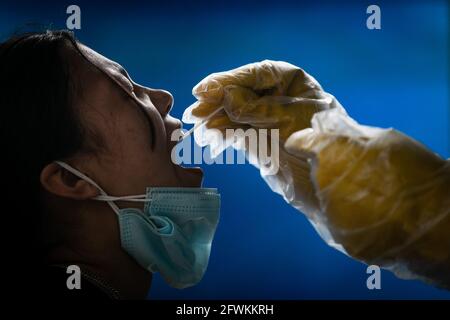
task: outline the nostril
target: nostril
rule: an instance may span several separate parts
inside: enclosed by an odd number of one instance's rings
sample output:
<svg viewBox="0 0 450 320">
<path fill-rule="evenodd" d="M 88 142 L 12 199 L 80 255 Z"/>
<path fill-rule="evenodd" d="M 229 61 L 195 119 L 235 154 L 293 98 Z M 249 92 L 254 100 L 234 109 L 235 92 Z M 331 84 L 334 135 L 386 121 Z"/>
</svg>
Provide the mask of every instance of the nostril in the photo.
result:
<svg viewBox="0 0 450 320">
<path fill-rule="evenodd" d="M 170 112 L 172 108 L 173 104 L 173 102 L 169 102 L 164 105 L 166 105 L 165 107 L 165 111 L 164 115 L 168 115 Z"/>
<path fill-rule="evenodd" d="M 163 117 L 167 115 L 169 113 L 173 106 L 174 100 L 172 95 L 171 93 L 165 90 L 160 90 L 152 90 L 151 95 L 150 93 L 151 100 L 152 100 L 155 107 L 156 107 Z"/>
<path fill-rule="evenodd" d="M 168 114 L 171 110 L 173 108 L 174 100 L 173 96 L 167 91 L 163 91 L 165 95 L 166 101 L 166 114 Z"/>
</svg>

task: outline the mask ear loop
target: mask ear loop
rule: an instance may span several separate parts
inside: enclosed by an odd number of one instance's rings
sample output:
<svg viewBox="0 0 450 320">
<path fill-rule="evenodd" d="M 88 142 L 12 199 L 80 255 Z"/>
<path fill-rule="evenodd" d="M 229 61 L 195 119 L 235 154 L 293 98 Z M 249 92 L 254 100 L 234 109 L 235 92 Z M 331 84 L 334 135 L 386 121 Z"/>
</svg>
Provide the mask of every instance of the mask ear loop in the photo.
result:
<svg viewBox="0 0 450 320">
<path fill-rule="evenodd" d="M 147 202 L 151 200 L 149 199 L 145 199 L 146 195 L 141 195 L 121 196 L 115 196 L 103 195 L 99 195 L 94 198 L 93 199 L 93 200 L 104 201 L 115 201 L 124 200 L 132 202 Z"/>
<path fill-rule="evenodd" d="M 145 194 L 141 195 L 124 196 L 122 197 L 109 196 L 101 187 L 90 178 L 84 174 L 77 170 L 72 167 L 66 163 L 61 161 L 55 161 L 56 164 L 67 170 L 76 176 L 84 180 L 94 186 L 100 191 L 100 193 L 102 194 L 91 199 L 101 201 L 106 201 L 108 204 L 117 215 L 119 215 L 120 210 L 116 204 L 112 201 L 123 200 L 138 202 L 147 202 L 151 199 L 145 199 L 146 195 Z"/>
</svg>

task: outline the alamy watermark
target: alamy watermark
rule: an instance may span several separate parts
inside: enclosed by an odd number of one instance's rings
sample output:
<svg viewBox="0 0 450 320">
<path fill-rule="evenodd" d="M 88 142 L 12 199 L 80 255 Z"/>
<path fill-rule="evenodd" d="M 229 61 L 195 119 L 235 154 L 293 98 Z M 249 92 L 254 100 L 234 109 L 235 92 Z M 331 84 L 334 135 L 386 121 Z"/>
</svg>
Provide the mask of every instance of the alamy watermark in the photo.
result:
<svg viewBox="0 0 450 320">
<path fill-rule="evenodd" d="M 223 132 L 217 129 L 208 129 L 208 136 L 213 138 L 214 150 L 219 150 L 218 154 L 212 153 L 209 147 L 203 148 L 192 141 L 192 135 L 187 136 L 174 147 L 171 152 L 171 158 L 173 163 L 178 164 L 245 164 L 247 159 L 250 164 L 256 165 L 266 175 L 275 175 L 279 169 L 279 129 L 257 129 L 251 128 L 244 130 L 240 129 L 227 129 Z M 171 140 L 178 142 L 183 135 L 182 130 L 175 130 L 171 136 Z"/>
<path fill-rule="evenodd" d="M 380 30 L 381 28 L 381 10 L 379 6 L 377 5 L 371 5 L 367 7 L 366 12 L 366 13 L 371 15 L 366 19 L 366 27 L 370 30 Z"/>
<path fill-rule="evenodd" d="M 70 274 L 67 279 L 66 281 L 66 285 L 69 290 L 77 289 L 81 289 L 81 270 L 79 266 L 75 265 L 69 265 L 66 270 L 66 274 Z"/>
<path fill-rule="evenodd" d="M 81 10 L 79 6 L 77 5 L 69 5 L 66 10 L 66 13 L 69 14 L 66 21 L 66 26 L 69 30 L 73 30 L 75 29 L 80 30 L 81 28 Z"/>
<path fill-rule="evenodd" d="M 369 265 L 366 270 L 366 273 L 370 275 L 367 279 L 366 284 L 367 288 L 370 290 L 380 290 L 381 288 L 381 270 L 379 266 L 375 265 Z"/>
</svg>

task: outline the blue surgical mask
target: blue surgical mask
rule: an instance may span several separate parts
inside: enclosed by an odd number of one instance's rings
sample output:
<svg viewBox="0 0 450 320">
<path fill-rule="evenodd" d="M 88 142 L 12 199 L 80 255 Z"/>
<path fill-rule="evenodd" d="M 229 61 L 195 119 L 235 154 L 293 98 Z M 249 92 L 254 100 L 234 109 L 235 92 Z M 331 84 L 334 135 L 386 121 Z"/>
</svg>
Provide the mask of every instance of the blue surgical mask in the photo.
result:
<svg viewBox="0 0 450 320">
<path fill-rule="evenodd" d="M 91 179 L 85 175 L 64 162 L 57 161 L 56 163 L 70 172 L 98 188 L 101 194 L 93 199 L 107 202 L 118 216 L 122 248 L 139 263 L 139 265 L 151 272 L 159 272 L 166 282 L 171 286 L 177 288 L 185 288 L 197 284 L 202 278 L 207 267 L 213 238 L 220 217 L 220 195 L 215 188 L 171 188 L 167 187 L 147 188 L 146 194 L 116 197 L 107 195 L 105 191 Z M 119 209 L 114 202 L 119 200 L 141 202 L 145 203 L 143 211 L 135 208 L 129 208 Z"/>
</svg>

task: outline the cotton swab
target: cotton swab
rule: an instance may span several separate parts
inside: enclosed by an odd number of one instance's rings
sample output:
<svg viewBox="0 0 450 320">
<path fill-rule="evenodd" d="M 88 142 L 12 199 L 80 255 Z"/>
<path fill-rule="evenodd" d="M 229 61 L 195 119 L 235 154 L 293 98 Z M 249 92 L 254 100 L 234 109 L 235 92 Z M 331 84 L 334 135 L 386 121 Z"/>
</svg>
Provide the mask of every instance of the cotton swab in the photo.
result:
<svg viewBox="0 0 450 320">
<path fill-rule="evenodd" d="M 184 133 L 183 134 L 178 141 L 179 142 L 181 141 L 193 133 L 195 130 L 203 125 L 215 115 L 225 108 L 223 107 L 224 106 L 220 107 L 209 115 L 204 119 L 202 121 L 198 122 L 190 129 Z"/>
</svg>

